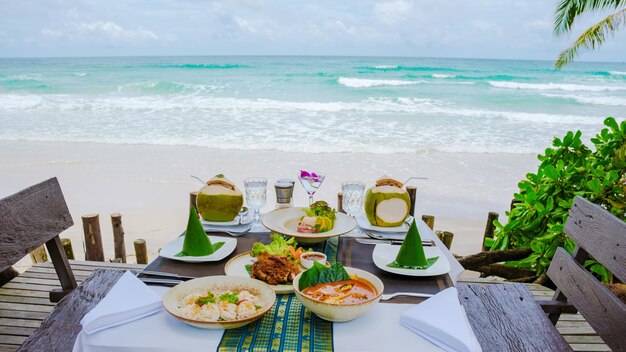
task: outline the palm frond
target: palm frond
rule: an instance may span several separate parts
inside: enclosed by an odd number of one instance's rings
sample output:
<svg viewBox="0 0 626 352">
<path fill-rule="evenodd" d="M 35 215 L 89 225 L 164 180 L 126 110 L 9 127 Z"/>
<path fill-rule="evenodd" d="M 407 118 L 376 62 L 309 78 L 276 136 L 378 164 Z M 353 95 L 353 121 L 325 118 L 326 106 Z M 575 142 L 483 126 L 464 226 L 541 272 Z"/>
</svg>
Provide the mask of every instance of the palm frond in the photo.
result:
<svg viewBox="0 0 626 352">
<path fill-rule="evenodd" d="M 605 42 L 607 35 L 613 35 L 615 31 L 623 27 L 626 23 L 626 7 L 610 15 L 585 31 L 579 36 L 572 46 L 561 52 L 555 63 L 556 68 L 560 69 L 572 61 L 578 53 L 579 49 L 583 48 L 588 50 L 597 48 Z"/>
<path fill-rule="evenodd" d="M 562 35 L 562 34 L 570 31 L 576 18 L 585 12 L 608 9 L 615 9 L 626 5 L 626 0 L 561 0 L 558 4 L 555 12 L 554 31 L 555 35 Z"/>
</svg>

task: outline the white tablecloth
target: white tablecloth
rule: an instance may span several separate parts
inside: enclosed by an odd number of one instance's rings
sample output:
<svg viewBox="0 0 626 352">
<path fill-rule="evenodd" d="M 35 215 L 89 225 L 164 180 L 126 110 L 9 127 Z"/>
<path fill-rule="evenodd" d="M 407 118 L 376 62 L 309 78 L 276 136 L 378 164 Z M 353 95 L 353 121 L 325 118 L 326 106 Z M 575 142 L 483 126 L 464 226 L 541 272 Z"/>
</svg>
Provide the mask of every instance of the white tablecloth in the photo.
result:
<svg viewBox="0 0 626 352">
<path fill-rule="evenodd" d="M 143 351 L 215 351 L 220 343 L 224 330 L 205 330 L 192 327 L 179 321 L 163 310 L 158 313 L 136 321 L 87 335 L 81 332 L 77 337 L 74 347 L 74 352 L 120 352 Z M 407 329 L 400 324 L 400 315 L 413 305 L 407 304 L 392 304 L 382 303 L 376 305 L 370 312 L 350 322 L 334 324 L 334 351 L 399 351 L 410 350 L 427 352 L 432 351 L 441 351 L 441 349 Z M 168 288 L 151 286 L 160 296 L 164 295 Z"/>
</svg>

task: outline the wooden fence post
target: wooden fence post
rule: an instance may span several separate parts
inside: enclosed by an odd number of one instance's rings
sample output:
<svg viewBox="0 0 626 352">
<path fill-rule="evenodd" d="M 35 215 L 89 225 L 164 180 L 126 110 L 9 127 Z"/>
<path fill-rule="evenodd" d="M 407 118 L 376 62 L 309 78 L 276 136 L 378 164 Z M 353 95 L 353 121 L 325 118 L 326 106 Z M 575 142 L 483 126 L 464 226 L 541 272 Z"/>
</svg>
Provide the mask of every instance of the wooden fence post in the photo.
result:
<svg viewBox="0 0 626 352">
<path fill-rule="evenodd" d="M 83 215 L 82 218 L 85 242 L 85 259 L 88 261 L 97 261 L 104 262 L 104 253 L 98 214 L 90 214 L 86 215 Z"/>
<path fill-rule="evenodd" d="M 432 231 L 434 229 L 434 225 L 435 217 L 431 215 L 422 215 L 422 219 L 429 227 Z"/>
<path fill-rule="evenodd" d="M 65 252 L 68 259 L 73 260 L 75 259 L 75 257 L 72 246 L 71 240 L 68 238 L 64 238 L 60 240 L 62 241 L 61 242 Z"/>
<path fill-rule="evenodd" d="M 342 192 L 338 192 L 337 197 L 338 201 L 337 202 L 337 211 L 342 213 L 346 213 L 345 212 L 343 208 L 343 206 L 342 199 L 343 201 L 343 196 Z"/>
<path fill-rule="evenodd" d="M 146 241 L 142 239 L 138 239 L 134 241 L 134 244 L 136 259 L 137 264 L 146 264 L 148 263 L 148 259 Z"/>
<path fill-rule="evenodd" d="M 30 253 L 30 257 L 33 263 L 34 264 L 38 263 L 47 262 L 48 260 L 48 256 L 44 245 L 41 245 L 35 249 Z"/>
<path fill-rule="evenodd" d="M 198 191 L 192 191 L 194 192 L 190 192 L 189 203 L 190 201 L 190 206 L 193 207 L 198 213 L 196 202 L 198 194 Z"/>
<path fill-rule="evenodd" d="M 444 231 L 443 234 L 443 239 L 442 241 L 447 248 L 450 249 L 451 249 L 451 247 L 454 235 L 452 232 Z"/>
<path fill-rule="evenodd" d="M 411 205 L 410 206 L 409 215 L 414 216 L 415 212 L 416 202 L 416 190 L 417 190 L 415 186 L 405 186 L 406 190 L 408 193 L 410 200 Z"/>
<path fill-rule="evenodd" d="M 111 214 L 111 219 L 114 241 L 114 259 L 120 259 L 122 263 L 126 263 L 126 253 L 124 235 L 125 235 L 124 230 L 122 224 L 122 217 L 120 213 L 116 213 Z"/>
<path fill-rule="evenodd" d="M 485 239 L 488 238 L 492 238 L 494 237 L 495 225 L 492 223 L 499 218 L 499 214 L 495 212 L 489 212 L 488 215 L 486 226 L 484 233 L 482 245 L 482 251 L 486 251 L 487 247 L 485 245 Z"/>
</svg>

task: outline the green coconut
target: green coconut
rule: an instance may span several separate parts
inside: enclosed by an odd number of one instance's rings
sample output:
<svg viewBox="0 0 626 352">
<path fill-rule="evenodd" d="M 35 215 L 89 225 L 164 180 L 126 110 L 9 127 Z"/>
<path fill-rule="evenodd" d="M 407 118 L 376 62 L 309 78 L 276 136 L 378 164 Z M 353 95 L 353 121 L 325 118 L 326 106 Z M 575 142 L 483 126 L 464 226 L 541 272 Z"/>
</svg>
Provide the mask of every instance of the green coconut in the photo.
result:
<svg viewBox="0 0 626 352">
<path fill-rule="evenodd" d="M 183 244 L 182 251 L 176 256 L 204 256 L 212 254 L 220 248 L 225 242 L 220 242 L 212 244 L 205 232 L 200 222 L 196 211 L 194 207 L 190 207 L 189 217 L 186 231 Z"/>
<path fill-rule="evenodd" d="M 243 206 L 244 199 L 241 191 L 235 185 L 221 174 L 214 177 L 200 190 L 196 199 L 196 205 L 203 219 L 207 221 L 222 222 L 226 222 L 231 221 L 237 217 Z"/>
<path fill-rule="evenodd" d="M 409 215 L 411 202 L 407 191 L 402 188 L 402 183 L 392 179 L 384 178 L 377 181 L 376 186 L 367 190 L 364 202 L 364 211 L 371 225 L 383 227 L 394 227 L 402 225 Z"/>
</svg>

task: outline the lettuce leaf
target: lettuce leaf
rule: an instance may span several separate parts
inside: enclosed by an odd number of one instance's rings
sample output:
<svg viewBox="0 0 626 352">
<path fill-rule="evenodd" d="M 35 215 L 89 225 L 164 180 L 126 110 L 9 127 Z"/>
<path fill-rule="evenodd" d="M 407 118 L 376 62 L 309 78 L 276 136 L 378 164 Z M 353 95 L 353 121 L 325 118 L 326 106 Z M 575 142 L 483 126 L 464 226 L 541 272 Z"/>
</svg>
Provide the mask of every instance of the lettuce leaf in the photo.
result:
<svg viewBox="0 0 626 352">
<path fill-rule="evenodd" d="M 255 242 L 250 253 L 251 257 L 256 257 L 264 253 L 271 255 L 287 256 L 290 254 L 289 247 L 292 246 L 296 248 L 298 244 L 293 236 L 289 240 L 285 240 L 285 238 L 279 234 L 275 233 L 269 236 L 274 240 L 272 242 L 266 245 L 259 242 Z"/>
<path fill-rule="evenodd" d="M 312 267 L 303 273 L 299 279 L 298 288 L 301 291 L 309 287 L 324 283 L 336 282 L 350 279 L 349 275 L 341 263 L 336 263 L 328 267 L 317 262 L 314 262 Z"/>
<path fill-rule="evenodd" d="M 323 216 L 329 218 L 332 222 L 336 219 L 335 210 L 329 206 L 325 201 L 318 201 L 312 204 L 311 204 L 309 209 L 304 209 L 305 213 L 309 216 Z"/>
</svg>

